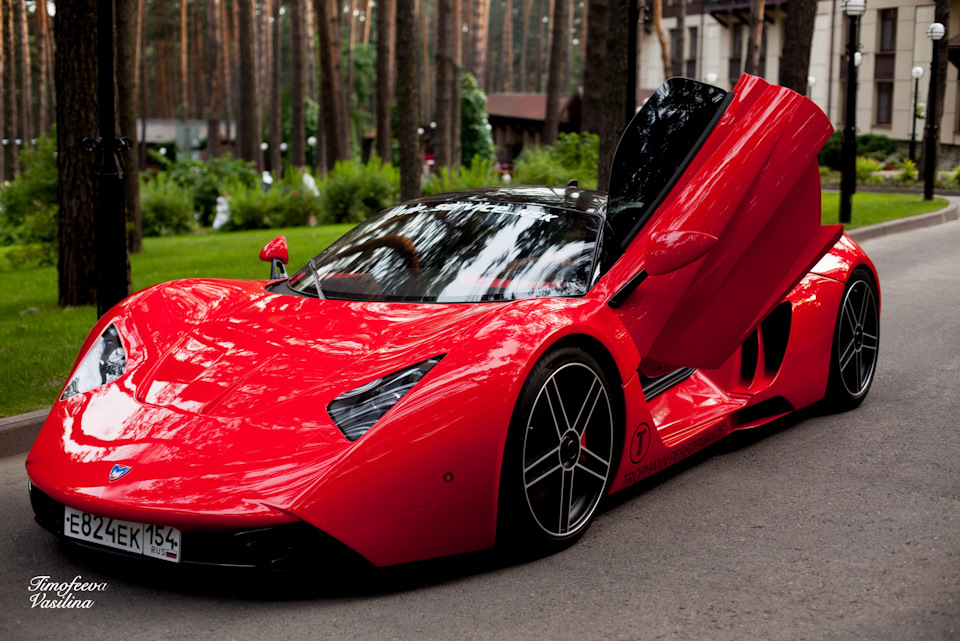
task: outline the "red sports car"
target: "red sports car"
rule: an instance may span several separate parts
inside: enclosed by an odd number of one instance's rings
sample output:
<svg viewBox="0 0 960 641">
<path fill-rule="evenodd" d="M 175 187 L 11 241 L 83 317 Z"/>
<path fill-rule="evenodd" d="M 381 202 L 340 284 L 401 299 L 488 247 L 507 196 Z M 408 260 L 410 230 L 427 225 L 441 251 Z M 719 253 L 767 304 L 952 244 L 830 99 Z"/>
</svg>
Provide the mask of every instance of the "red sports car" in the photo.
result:
<svg viewBox="0 0 960 641">
<path fill-rule="evenodd" d="M 821 226 L 819 174 L 815 155 L 833 129 L 814 103 L 788 90 L 745 75 L 732 93 L 680 77 L 666 82 L 637 114 L 619 142 L 608 195 L 580 189 L 525 186 L 461 191 L 402 203 L 363 222 L 288 278 L 282 238 L 263 249 L 274 270 L 270 281 L 182 280 L 152 287 L 127 298 L 99 321 L 83 345 L 73 372 L 26 461 L 38 522 L 75 544 L 171 562 L 283 568 L 297 567 L 351 551 L 380 567 L 509 544 L 539 551 L 574 541 L 587 529 L 602 499 L 675 463 L 736 430 L 756 427 L 821 400 L 841 409 L 859 405 L 870 388 L 877 360 L 880 300 L 875 268 L 839 225 Z"/>
</svg>

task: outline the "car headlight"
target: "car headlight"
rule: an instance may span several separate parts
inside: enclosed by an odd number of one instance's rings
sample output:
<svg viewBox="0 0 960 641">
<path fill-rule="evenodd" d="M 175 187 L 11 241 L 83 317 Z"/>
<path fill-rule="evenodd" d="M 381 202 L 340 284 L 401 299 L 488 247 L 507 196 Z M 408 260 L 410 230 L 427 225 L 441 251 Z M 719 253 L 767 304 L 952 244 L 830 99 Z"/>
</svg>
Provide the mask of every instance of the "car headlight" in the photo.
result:
<svg viewBox="0 0 960 641">
<path fill-rule="evenodd" d="M 427 374 L 430 369 L 440 361 L 441 355 L 370 382 L 343 394 L 330 403 L 327 409 L 331 418 L 347 439 L 354 441 L 364 434 L 371 427 Z"/>
<path fill-rule="evenodd" d="M 114 381 L 125 372 L 126 356 L 118 331 L 111 323 L 94 343 L 75 371 L 62 394 L 59 400 L 64 400 L 75 395 L 95 388 L 103 384 Z"/>
</svg>

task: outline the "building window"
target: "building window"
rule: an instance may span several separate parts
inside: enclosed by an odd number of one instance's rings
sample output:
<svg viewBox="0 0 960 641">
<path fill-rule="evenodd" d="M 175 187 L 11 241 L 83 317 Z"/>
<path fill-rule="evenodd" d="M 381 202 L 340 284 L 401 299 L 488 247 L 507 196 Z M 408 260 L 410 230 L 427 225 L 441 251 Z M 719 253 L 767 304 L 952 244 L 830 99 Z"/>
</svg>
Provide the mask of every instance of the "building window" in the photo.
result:
<svg viewBox="0 0 960 641">
<path fill-rule="evenodd" d="M 686 61 L 686 76 L 690 78 L 696 78 L 698 45 L 698 27 L 690 27 L 688 30 L 688 55 Z"/>
<path fill-rule="evenodd" d="M 876 82 L 877 101 L 876 99 L 876 114 L 875 121 L 877 125 L 890 125 L 892 122 L 892 114 L 893 92 L 894 82 Z"/>
<path fill-rule="evenodd" d="M 731 83 L 736 83 L 740 76 L 742 68 L 743 34 L 742 24 L 734 24 L 731 29 L 731 51 L 729 59 L 729 71 L 728 75 Z"/>
<path fill-rule="evenodd" d="M 880 25 L 880 44 L 879 51 L 884 52 L 891 52 L 896 50 L 897 9 L 893 8 L 879 11 Z"/>
</svg>

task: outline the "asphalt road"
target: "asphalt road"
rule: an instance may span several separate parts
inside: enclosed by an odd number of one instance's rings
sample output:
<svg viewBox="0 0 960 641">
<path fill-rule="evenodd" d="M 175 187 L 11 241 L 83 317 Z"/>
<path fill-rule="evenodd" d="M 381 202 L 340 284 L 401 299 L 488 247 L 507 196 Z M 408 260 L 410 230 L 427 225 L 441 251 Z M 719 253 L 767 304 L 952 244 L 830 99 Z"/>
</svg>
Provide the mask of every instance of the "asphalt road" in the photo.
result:
<svg viewBox="0 0 960 641">
<path fill-rule="evenodd" d="M 159 574 L 67 552 L 31 520 L 22 456 L 0 460 L 0 634 L 3 639 L 422 639 L 960 639 L 960 259 L 960 221 L 863 243 L 879 267 L 883 297 L 881 360 L 871 395 L 860 409 L 842 415 L 810 416 L 732 437 L 607 506 L 580 544 L 559 554 L 517 565 L 486 554 L 375 573 L 347 582 L 334 575 L 288 584 L 214 574 Z M 54 610 L 31 607 L 30 579 L 46 575 L 61 583 L 80 575 L 83 581 L 106 582 L 105 590 L 75 594 L 94 601 L 89 609 Z"/>
</svg>

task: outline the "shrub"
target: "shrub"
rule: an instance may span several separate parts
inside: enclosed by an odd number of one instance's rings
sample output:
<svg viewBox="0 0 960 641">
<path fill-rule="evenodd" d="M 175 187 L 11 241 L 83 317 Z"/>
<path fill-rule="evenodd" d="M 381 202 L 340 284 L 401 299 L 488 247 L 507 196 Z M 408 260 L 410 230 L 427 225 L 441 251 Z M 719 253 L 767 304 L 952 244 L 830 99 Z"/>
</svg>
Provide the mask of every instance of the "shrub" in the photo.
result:
<svg viewBox="0 0 960 641">
<path fill-rule="evenodd" d="M 881 170 L 884 166 L 879 161 L 869 158 L 858 156 L 856 159 L 856 178 L 858 183 L 865 183 L 871 181 L 873 172 Z"/>
<path fill-rule="evenodd" d="M 843 134 L 842 130 L 836 130 L 830 137 L 821 150 L 818 155 L 818 164 L 836 170 L 841 169 L 842 147 L 842 140 Z"/>
<path fill-rule="evenodd" d="M 597 173 L 599 150 L 599 137 L 594 134 L 565 133 L 560 135 L 555 145 L 543 147 L 531 147 L 523 150 L 514 167 L 513 182 L 520 184 L 564 185 L 571 179 L 577 179 L 580 187 L 587 189 L 595 189 L 597 185 Z"/>
<path fill-rule="evenodd" d="M 259 184 L 259 178 L 252 162 L 246 161 L 227 155 L 202 161 L 192 159 L 185 155 L 175 162 L 159 154 L 153 154 L 163 167 L 170 179 L 188 193 L 192 203 L 192 208 L 198 213 L 201 224 L 206 226 L 211 224 L 215 213 L 216 201 L 226 183 L 240 184 L 249 187 L 253 187 Z"/>
<path fill-rule="evenodd" d="M 877 160 L 882 162 L 891 156 L 897 154 L 897 146 L 896 142 L 887 136 L 875 134 L 865 134 L 858 137 L 857 142 L 857 151 L 858 155 Z"/>
<path fill-rule="evenodd" d="M 186 191 L 167 173 L 161 173 L 151 178 L 143 177 L 140 184 L 142 226 L 143 236 L 161 236 L 185 234 L 191 231 L 195 225 L 193 215 L 193 204 L 190 193 Z"/>
<path fill-rule="evenodd" d="M 458 173 L 452 173 L 446 168 L 442 168 L 424 184 L 422 190 L 424 195 L 431 195 L 451 191 L 500 184 L 499 175 L 493 167 L 491 161 L 480 156 L 475 156 L 468 168 L 461 167 Z"/>
<path fill-rule="evenodd" d="M 857 155 L 882 161 L 897 153 L 897 146 L 895 141 L 884 135 L 870 134 L 865 134 L 858 137 L 857 142 Z M 837 130 L 830 137 L 818 155 L 818 164 L 837 170 L 841 170 L 843 130 Z"/>
<path fill-rule="evenodd" d="M 325 217 L 332 223 L 351 222 L 358 222 L 383 209 L 396 203 L 399 198 L 399 171 L 390 164 L 384 164 L 374 155 L 367 164 L 362 165 L 354 161 L 341 161 L 336 163 L 334 169 L 328 173 L 325 180 L 320 186 L 320 205 Z"/>
<path fill-rule="evenodd" d="M 295 168 L 288 168 L 282 180 L 275 182 L 271 188 L 265 191 L 259 187 L 251 187 L 241 184 L 236 184 L 229 189 L 229 199 L 230 217 L 221 229 L 225 231 L 301 226 L 314 222 L 328 223 L 321 214 L 319 199 L 304 186 L 300 173 Z"/>
<path fill-rule="evenodd" d="M 19 248 L 11 250 L 7 255 L 14 267 L 22 267 L 29 264 L 54 265 L 56 258 L 56 241 L 57 189 L 58 177 L 56 159 L 56 135 L 54 130 L 40 138 L 36 148 L 27 147 L 21 153 L 20 159 L 23 170 L 14 181 L 0 188 L 0 244 L 21 244 Z"/>
<path fill-rule="evenodd" d="M 913 181 L 917 180 L 918 174 L 915 162 L 909 159 L 905 159 L 903 162 L 898 175 L 899 179 L 903 181 Z"/>
</svg>

